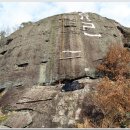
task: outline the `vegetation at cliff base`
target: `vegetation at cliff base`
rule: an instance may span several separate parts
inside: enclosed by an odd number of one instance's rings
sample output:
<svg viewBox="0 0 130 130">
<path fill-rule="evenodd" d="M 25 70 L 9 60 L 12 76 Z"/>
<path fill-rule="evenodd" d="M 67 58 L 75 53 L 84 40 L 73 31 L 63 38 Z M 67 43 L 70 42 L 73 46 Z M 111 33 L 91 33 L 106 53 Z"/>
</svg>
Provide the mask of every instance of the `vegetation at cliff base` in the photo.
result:
<svg viewBox="0 0 130 130">
<path fill-rule="evenodd" d="M 111 46 L 104 60 L 97 68 L 98 72 L 103 76 L 100 80 L 100 82 L 98 83 L 96 92 L 93 97 L 93 106 L 100 108 L 100 114 L 103 114 L 102 119 L 100 121 L 98 117 L 98 119 L 99 123 L 95 122 L 91 117 L 93 116 L 87 116 L 83 119 L 83 123 L 79 123 L 76 127 L 83 128 L 93 127 L 110 128 L 121 128 L 119 127 L 126 128 L 130 128 L 130 81 L 129 77 L 130 67 L 129 65 L 130 61 L 130 51 L 127 49 L 117 44 L 113 44 L 115 45 Z M 98 112 L 95 113 L 98 113 L 97 116 L 99 116 L 99 108 L 92 109 Z M 93 112 L 90 114 L 94 114 L 94 111 Z M 86 101 L 85 99 L 84 102 Z"/>
</svg>

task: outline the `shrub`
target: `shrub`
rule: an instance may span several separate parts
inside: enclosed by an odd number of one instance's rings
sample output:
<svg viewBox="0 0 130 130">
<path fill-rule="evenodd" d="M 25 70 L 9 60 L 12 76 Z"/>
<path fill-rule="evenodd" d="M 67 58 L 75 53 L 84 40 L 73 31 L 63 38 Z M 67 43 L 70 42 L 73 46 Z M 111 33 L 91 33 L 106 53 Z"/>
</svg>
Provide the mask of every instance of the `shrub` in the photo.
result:
<svg viewBox="0 0 130 130">
<path fill-rule="evenodd" d="M 119 77 L 117 76 L 125 76 L 129 74 L 130 70 L 130 65 L 129 67 L 130 59 L 130 51 L 126 48 L 121 47 L 123 46 L 116 44 L 112 44 L 114 45 L 111 45 L 107 54 L 102 63 L 97 67 L 98 73 L 102 74 L 103 76 L 107 76 L 109 78 L 113 80 L 115 80 Z"/>
<path fill-rule="evenodd" d="M 103 120 L 100 120 L 100 123 L 95 125 L 89 116 L 86 116 L 86 120 L 84 117 L 84 121 L 76 126 L 79 128 L 84 127 L 82 128 L 91 127 L 100 127 L 104 128 L 113 127 L 130 127 L 130 114 L 127 113 L 130 113 L 130 80 L 127 76 L 130 70 L 130 65 L 129 67 L 130 59 L 130 53 L 127 49 L 120 46 L 116 44 L 115 44 L 111 46 L 110 45 L 110 49 L 107 54 L 105 58 L 101 64 L 97 67 L 98 72 L 102 74 L 104 76 L 100 81 L 97 86 L 97 90 L 95 94 L 93 95 L 92 100 L 95 105 L 96 103 L 97 108 L 100 108 L 104 115 Z M 84 102 L 87 102 L 87 100 L 84 100 Z M 85 107 L 81 109 L 85 109 Z M 88 111 L 89 110 L 85 110 L 86 111 Z"/>
<path fill-rule="evenodd" d="M 130 85 L 130 79 L 126 76 L 129 74 L 130 70 L 130 65 L 129 67 L 130 59 L 130 53 L 128 49 L 122 47 L 117 44 L 115 44 L 111 46 L 103 62 L 97 68 L 99 72 L 103 73 L 105 77 L 100 81 L 97 87 L 97 94 L 95 98 L 95 100 L 98 104 L 105 112 L 105 117 L 103 122 L 102 123 L 102 127 L 117 127 L 121 127 L 121 124 L 125 122 L 127 120 L 126 115 L 126 113 L 130 112 Z"/>
<path fill-rule="evenodd" d="M 98 104 L 105 112 L 105 116 L 104 121 L 106 122 L 105 120 L 109 121 L 109 123 L 105 124 L 105 126 L 104 125 L 104 122 L 102 122 L 103 127 L 113 127 L 114 124 L 117 123 L 119 127 L 121 123 L 125 121 L 123 120 L 127 120 L 126 117 L 126 113 L 130 112 L 130 89 L 129 85 L 130 83 L 129 79 L 121 78 L 123 77 L 118 78 L 118 80 L 114 81 L 115 82 L 111 81 L 108 77 L 106 77 L 102 79 L 102 81 L 98 84 L 97 91 L 97 95 L 95 96 L 95 100 Z"/>
</svg>

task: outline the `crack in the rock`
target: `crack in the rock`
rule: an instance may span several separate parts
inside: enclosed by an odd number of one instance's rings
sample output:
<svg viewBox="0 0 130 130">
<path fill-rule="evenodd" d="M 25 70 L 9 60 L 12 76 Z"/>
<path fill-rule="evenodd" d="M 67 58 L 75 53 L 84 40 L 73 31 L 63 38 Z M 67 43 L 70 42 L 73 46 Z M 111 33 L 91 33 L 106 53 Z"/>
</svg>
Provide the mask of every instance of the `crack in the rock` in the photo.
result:
<svg viewBox="0 0 130 130">
<path fill-rule="evenodd" d="M 22 111 L 26 110 L 31 111 L 35 111 L 33 109 L 29 108 L 20 108 L 15 110 L 16 111 Z"/>
<path fill-rule="evenodd" d="M 27 125 L 24 127 L 22 128 L 28 128 L 28 126 L 30 126 L 33 122 L 34 121 L 31 122 Z"/>
<path fill-rule="evenodd" d="M 9 126 L 5 124 L 4 124 L 5 127 L 11 128 L 13 128 Z"/>
<path fill-rule="evenodd" d="M 100 61 L 104 60 L 102 59 L 104 58 L 101 59 L 93 60 L 93 62 Z"/>
<path fill-rule="evenodd" d="M 19 104 L 30 103 L 34 103 L 44 101 L 48 101 L 53 99 L 51 98 L 49 98 L 45 100 L 40 100 L 32 101 L 20 102 L 19 102 L 15 104 Z"/>
<path fill-rule="evenodd" d="M 35 110 L 31 108 L 20 108 L 18 109 L 13 110 L 17 112 L 18 112 L 26 110 L 28 111 L 32 111 L 36 112 L 40 114 L 44 114 L 42 112 Z"/>
</svg>

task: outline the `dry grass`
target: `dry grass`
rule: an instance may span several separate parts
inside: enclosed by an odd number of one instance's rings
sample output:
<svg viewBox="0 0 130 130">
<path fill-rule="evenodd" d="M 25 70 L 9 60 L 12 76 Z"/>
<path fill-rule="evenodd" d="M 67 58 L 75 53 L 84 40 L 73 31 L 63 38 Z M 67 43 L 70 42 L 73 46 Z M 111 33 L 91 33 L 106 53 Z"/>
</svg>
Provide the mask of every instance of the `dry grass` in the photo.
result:
<svg viewBox="0 0 130 130">
<path fill-rule="evenodd" d="M 95 100 L 98 104 L 105 112 L 105 117 L 103 122 L 102 123 L 102 127 L 120 127 L 122 122 L 123 123 L 126 119 L 126 114 L 130 112 L 130 86 L 129 88 L 130 81 L 127 79 L 120 78 L 116 81 L 112 81 L 106 77 L 105 78 L 104 77 L 98 86 L 97 89 L 98 93 L 95 97 Z M 106 119 L 109 122 L 107 123 L 106 124 Z"/>
<path fill-rule="evenodd" d="M 90 120 L 91 119 L 86 119 L 88 118 L 84 119 L 84 122 L 82 123 L 77 123 L 76 126 L 78 128 L 93 128 L 94 127 Z"/>
<path fill-rule="evenodd" d="M 109 78 L 113 80 L 117 80 L 115 79 L 119 77 L 117 76 L 123 76 L 128 74 L 129 71 L 130 73 L 130 64 L 129 66 L 130 60 L 130 52 L 127 48 L 123 48 L 123 47 L 117 44 L 112 44 L 114 45 L 111 45 L 106 57 L 105 57 L 103 62 L 97 67 L 98 72 L 102 73 L 103 75 L 108 77 Z"/>
<path fill-rule="evenodd" d="M 130 59 L 130 51 L 127 50 L 127 49 L 117 45 L 118 44 L 113 44 L 115 45 L 111 46 L 109 51 L 103 62 L 97 67 L 98 71 L 99 72 L 104 75 L 104 76 L 97 86 L 97 93 L 92 97 L 94 102 L 93 104 L 98 104 L 98 106 L 104 113 L 104 115 L 103 120 L 100 120 L 100 124 L 98 125 L 94 125 L 93 121 L 92 123 L 90 117 L 86 116 L 86 120 L 84 117 L 83 122 L 83 123 L 78 124 L 77 127 L 80 128 L 87 128 L 92 127 L 99 128 L 97 127 L 106 128 L 113 128 L 111 127 L 117 128 L 122 127 L 126 127 L 130 128 L 130 80 L 127 76 L 130 71 L 130 65 L 129 67 Z M 88 111 L 87 108 L 86 111 Z"/>
</svg>

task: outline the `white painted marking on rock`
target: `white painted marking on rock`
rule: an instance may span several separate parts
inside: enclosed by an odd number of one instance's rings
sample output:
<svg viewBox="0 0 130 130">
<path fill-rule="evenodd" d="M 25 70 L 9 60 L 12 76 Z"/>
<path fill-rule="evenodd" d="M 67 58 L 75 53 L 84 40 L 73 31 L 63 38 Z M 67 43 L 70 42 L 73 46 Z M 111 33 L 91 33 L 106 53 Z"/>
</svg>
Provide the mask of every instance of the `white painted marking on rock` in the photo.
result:
<svg viewBox="0 0 130 130">
<path fill-rule="evenodd" d="M 82 23 L 87 25 L 83 25 L 83 30 L 85 30 L 85 28 L 95 28 L 95 27 L 93 23 L 89 23 L 83 22 Z"/>
<path fill-rule="evenodd" d="M 90 34 L 86 32 L 85 33 L 87 27 L 88 28 L 94 28 L 95 30 L 95 25 L 93 23 L 81 22 L 84 24 L 83 27 L 84 35 L 92 37 L 101 37 L 101 34 Z M 83 20 L 84 16 L 86 17 L 87 21 L 92 21 L 89 19 L 89 15 L 88 14 L 84 15 L 83 13 L 79 13 L 79 15 L 82 17 L 79 19 Z"/>
<path fill-rule="evenodd" d="M 84 31 L 84 35 L 92 37 L 101 37 L 101 34 L 89 34 L 85 32 Z"/>
<path fill-rule="evenodd" d="M 79 15 L 82 17 L 79 19 L 83 20 L 83 13 L 79 13 Z"/>
<path fill-rule="evenodd" d="M 92 21 L 89 19 L 89 15 L 88 14 L 85 16 L 88 21 Z"/>
<path fill-rule="evenodd" d="M 82 51 L 61 51 L 65 53 L 67 52 L 74 53 L 78 53 Z"/>
</svg>

